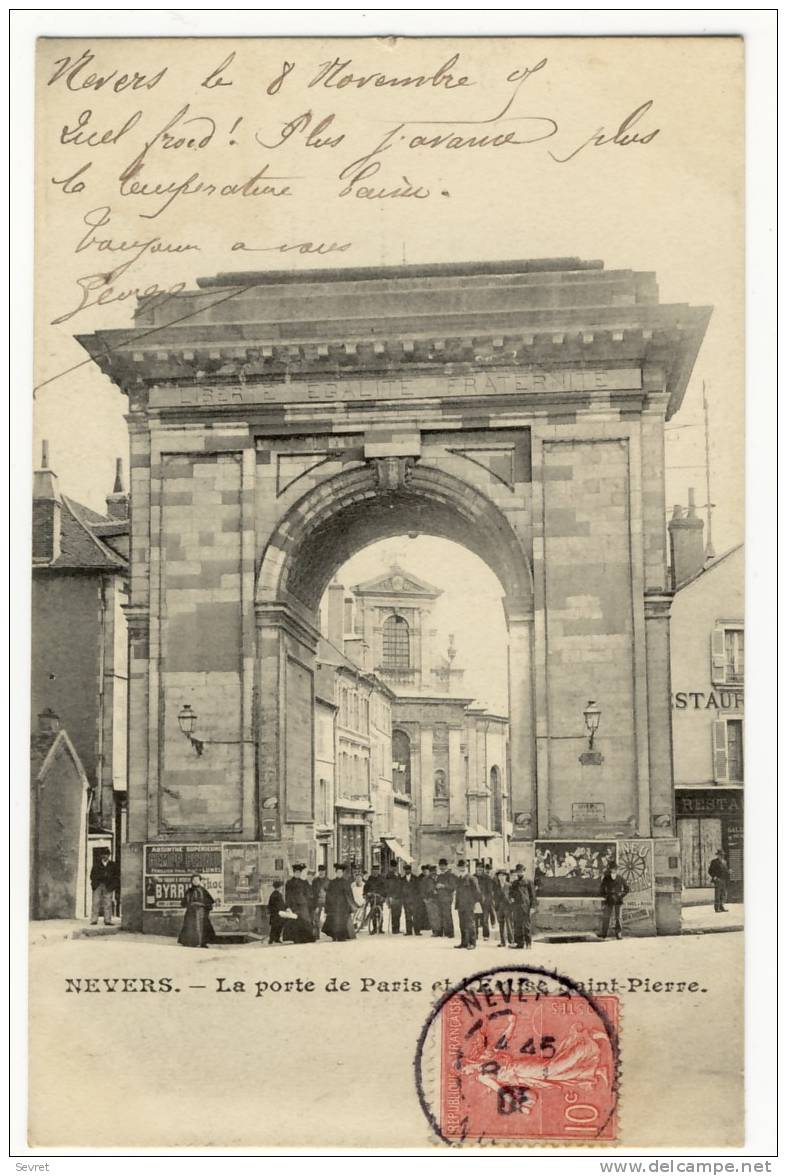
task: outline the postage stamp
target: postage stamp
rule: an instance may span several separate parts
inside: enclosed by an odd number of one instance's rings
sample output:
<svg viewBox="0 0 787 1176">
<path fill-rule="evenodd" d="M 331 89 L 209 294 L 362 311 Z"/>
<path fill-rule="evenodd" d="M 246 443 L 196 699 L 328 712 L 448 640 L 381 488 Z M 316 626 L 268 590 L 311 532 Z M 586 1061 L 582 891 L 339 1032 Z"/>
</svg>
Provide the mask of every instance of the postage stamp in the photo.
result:
<svg viewBox="0 0 787 1176">
<path fill-rule="evenodd" d="M 453 987 L 440 999 L 422 1035 L 418 1063 L 421 1075 L 419 1095 L 428 1118 L 444 1142 L 563 1142 L 571 1146 L 583 1142 L 616 1141 L 619 1082 L 619 1003 L 615 995 L 590 996 L 566 977 L 538 968 L 508 968 L 480 973 Z M 424 1047 L 429 1043 L 430 1074 L 424 1074 Z"/>
</svg>

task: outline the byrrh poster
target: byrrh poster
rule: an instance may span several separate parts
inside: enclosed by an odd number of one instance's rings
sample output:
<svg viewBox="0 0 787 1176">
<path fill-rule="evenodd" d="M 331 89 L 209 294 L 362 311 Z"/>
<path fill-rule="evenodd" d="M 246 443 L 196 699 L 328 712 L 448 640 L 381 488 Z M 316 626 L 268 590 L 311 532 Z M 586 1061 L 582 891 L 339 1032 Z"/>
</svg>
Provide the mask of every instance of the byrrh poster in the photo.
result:
<svg viewBox="0 0 787 1176">
<path fill-rule="evenodd" d="M 41 35 L 35 52 L 35 308 L 30 781 L 28 1155 L 352 1151 L 603 1157 L 654 1149 L 739 1156 L 745 1147 L 744 979 L 746 903 L 748 769 L 744 597 L 744 38 L 740 36 L 529 36 L 449 36 L 334 36 L 205 36 L 194 12 L 184 36 Z"/>
</svg>

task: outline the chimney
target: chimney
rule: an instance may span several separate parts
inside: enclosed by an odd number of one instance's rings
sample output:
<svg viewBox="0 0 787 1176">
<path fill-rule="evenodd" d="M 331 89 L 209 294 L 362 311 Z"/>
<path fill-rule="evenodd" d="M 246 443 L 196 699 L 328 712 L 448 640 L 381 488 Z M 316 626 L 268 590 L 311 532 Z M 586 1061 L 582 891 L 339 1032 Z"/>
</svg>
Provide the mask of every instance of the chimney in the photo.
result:
<svg viewBox="0 0 787 1176">
<path fill-rule="evenodd" d="M 38 714 L 38 729 L 40 734 L 55 734 L 60 730 L 61 724 L 60 717 L 50 708 L 46 708 L 44 711 Z"/>
<path fill-rule="evenodd" d="M 703 520 L 696 515 L 694 488 L 688 490 L 688 509 L 685 516 L 681 505 L 675 505 L 668 526 L 670 545 L 672 583 L 673 591 L 697 574 L 705 566 L 705 556 L 703 538 Z"/>
<path fill-rule="evenodd" d="M 41 467 L 34 472 L 33 491 L 33 509 L 32 513 L 33 531 L 32 552 L 34 561 L 41 563 L 50 563 L 60 556 L 61 498 L 57 483 L 57 476 L 49 467 L 48 441 L 42 441 Z"/>
<path fill-rule="evenodd" d="M 128 512 L 129 500 L 123 484 L 123 463 L 121 458 L 116 458 L 116 467 L 115 480 L 112 494 L 106 497 L 107 513 L 113 519 L 124 520 L 128 518 Z"/>
<path fill-rule="evenodd" d="M 345 590 L 344 586 L 335 580 L 329 585 L 328 592 L 327 619 L 327 637 L 342 653 L 344 649 L 344 608 Z"/>
</svg>

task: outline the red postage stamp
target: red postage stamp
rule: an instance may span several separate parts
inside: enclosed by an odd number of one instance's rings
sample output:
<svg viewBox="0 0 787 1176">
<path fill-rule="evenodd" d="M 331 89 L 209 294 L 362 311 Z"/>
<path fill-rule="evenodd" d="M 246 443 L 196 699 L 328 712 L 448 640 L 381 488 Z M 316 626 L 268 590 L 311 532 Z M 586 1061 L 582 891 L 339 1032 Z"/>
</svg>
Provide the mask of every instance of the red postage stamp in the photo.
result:
<svg viewBox="0 0 787 1176">
<path fill-rule="evenodd" d="M 617 996 L 551 995 L 522 991 L 464 991 L 453 994 L 440 1009 L 441 1033 L 440 1134 L 448 1141 L 561 1141 L 567 1144 L 616 1140 L 618 1085 L 617 1059 L 618 1001 Z"/>
</svg>

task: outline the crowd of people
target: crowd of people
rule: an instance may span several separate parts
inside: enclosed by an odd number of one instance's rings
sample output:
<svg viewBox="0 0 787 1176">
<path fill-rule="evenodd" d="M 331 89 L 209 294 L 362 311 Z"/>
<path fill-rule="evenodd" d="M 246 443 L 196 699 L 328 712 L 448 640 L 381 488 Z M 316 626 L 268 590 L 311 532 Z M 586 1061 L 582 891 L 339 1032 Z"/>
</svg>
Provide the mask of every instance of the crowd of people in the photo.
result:
<svg viewBox="0 0 787 1176">
<path fill-rule="evenodd" d="M 352 939 L 362 928 L 373 934 L 429 935 L 451 939 L 455 938 L 457 921 L 460 941 L 455 947 L 469 949 L 476 947 L 479 934 L 488 941 L 496 927 L 500 946 L 530 947 L 532 943 L 531 916 L 536 904 L 536 891 L 522 864 L 511 870 L 484 865 L 471 874 L 465 861 L 459 861 L 452 871 L 446 859 L 440 859 L 437 866 L 423 865 L 418 873 L 409 865 L 384 871 L 375 864 L 367 877 L 345 864 L 336 864 L 334 877 L 329 880 L 324 865 L 308 875 L 304 865 L 296 864 L 286 884 L 276 879 L 268 903 L 271 944 L 286 941 L 301 943 L 317 941 L 323 933 L 337 942 Z"/>
<path fill-rule="evenodd" d="M 270 944 L 317 942 L 323 934 L 337 942 L 353 939 L 364 929 L 370 934 L 398 934 L 455 939 L 458 921 L 459 940 L 456 949 L 474 949 L 480 936 L 489 941 L 495 928 L 499 947 L 530 948 L 532 944 L 532 916 L 537 904 L 537 890 L 521 862 L 513 870 L 480 863 L 473 873 L 461 859 L 452 870 L 444 857 L 437 866 L 423 865 L 418 873 L 409 864 L 384 871 L 375 864 L 366 878 L 359 870 L 342 863 L 335 865 L 335 876 L 329 879 L 324 864 L 311 872 L 302 864 L 294 864 L 289 880 L 275 879 L 267 902 Z M 204 947 L 216 940 L 209 916 L 214 903 L 199 874 L 193 876 L 181 902 L 186 911 L 178 942 L 187 947 Z M 601 881 L 599 893 L 603 900 L 602 939 L 607 936 L 611 925 L 616 938 L 622 938 L 621 908 L 630 888 L 611 861 Z"/>
</svg>

